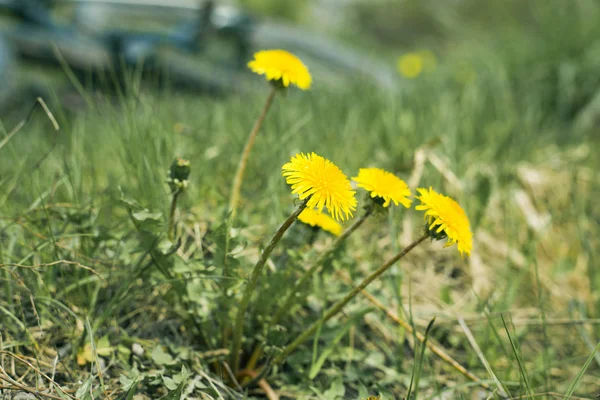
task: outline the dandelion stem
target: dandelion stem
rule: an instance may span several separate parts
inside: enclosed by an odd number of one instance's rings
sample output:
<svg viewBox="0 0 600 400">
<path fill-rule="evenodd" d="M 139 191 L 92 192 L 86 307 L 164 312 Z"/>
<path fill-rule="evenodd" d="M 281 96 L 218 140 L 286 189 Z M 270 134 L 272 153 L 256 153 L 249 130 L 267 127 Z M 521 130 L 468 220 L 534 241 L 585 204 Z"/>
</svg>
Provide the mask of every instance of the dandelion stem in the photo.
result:
<svg viewBox="0 0 600 400">
<path fill-rule="evenodd" d="M 319 268 L 322 264 L 326 262 L 329 258 L 349 236 L 359 228 L 368 218 L 372 214 L 372 209 L 368 209 L 365 213 L 337 238 L 333 244 L 306 270 L 291 292 L 287 296 L 285 301 L 275 314 L 272 324 L 277 324 L 280 320 L 290 309 L 293 306 L 299 292 Z"/>
<path fill-rule="evenodd" d="M 249 156 L 259 131 L 270 108 L 278 88 L 273 86 L 267 98 L 262 110 L 249 135 L 240 159 L 234 179 L 230 196 L 229 207 L 231 214 L 231 218 L 233 221 L 237 210 L 244 173 L 246 168 Z"/>
<path fill-rule="evenodd" d="M 329 258 L 349 236 L 359 228 L 368 218 L 373 213 L 373 208 L 369 207 L 361 217 L 357 220 L 337 238 L 321 256 L 308 268 L 297 282 L 280 307 L 276 311 L 274 316 L 267 327 L 266 332 L 269 332 L 272 326 L 277 325 L 280 321 L 293 307 L 298 295 L 303 287 L 320 267 L 320 266 L 326 262 Z M 260 356 L 265 343 L 257 345 L 254 351 L 247 367 L 249 369 L 253 369 Z"/>
<path fill-rule="evenodd" d="M 311 336 L 316 331 L 318 327 L 326 322 L 342 310 L 344 306 L 348 303 L 359 293 L 394 264 L 422 242 L 429 237 L 426 233 L 386 262 L 375 271 L 365 278 L 360 284 L 355 287 L 341 300 L 328 309 L 323 316 L 298 336 L 294 341 L 284 348 L 282 352 L 273 359 L 273 364 L 279 364 L 301 344 Z"/>
<path fill-rule="evenodd" d="M 247 309 L 259 279 L 264 266 L 271 253 L 282 237 L 306 206 L 308 199 L 305 199 L 297 208 L 284 222 L 279 228 L 263 251 L 259 260 L 254 267 L 249 280 L 245 288 L 244 293 L 237 312 L 233 339 L 232 344 L 231 359 L 231 363 L 234 373 L 237 373 L 239 369 L 239 355 L 243 333 L 245 313 Z"/>
<path fill-rule="evenodd" d="M 168 237 L 170 241 L 174 240 L 175 214 L 177 206 L 177 202 L 178 198 L 181 193 L 181 189 L 177 189 L 173 194 L 171 204 L 169 218 L 168 233 Z"/>
</svg>

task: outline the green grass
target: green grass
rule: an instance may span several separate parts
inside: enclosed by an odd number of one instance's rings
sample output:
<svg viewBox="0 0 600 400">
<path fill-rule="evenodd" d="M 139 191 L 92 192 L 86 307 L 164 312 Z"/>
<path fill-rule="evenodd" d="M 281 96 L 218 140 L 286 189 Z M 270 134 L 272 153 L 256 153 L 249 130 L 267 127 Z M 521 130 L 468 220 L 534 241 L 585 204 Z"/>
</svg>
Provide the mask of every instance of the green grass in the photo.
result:
<svg viewBox="0 0 600 400">
<path fill-rule="evenodd" d="M 73 113 L 46 99 L 61 128 L 57 134 L 40 109 L 0 150 L 0 387 L 17 384 L 31 389 L 54 387 L 55 397 L 65 392 L 85 399 L 90 387 L 95 398 L 132 399 L 135 391 L 152 399 L 181 390 L 190 398 L 264 398 L 263 389 L 251 385 L 245 394 L 228 378 L 226 344 L 246 277 L 273 231 L 293 209 L 294 202 L 279 170 L 297 151 L 314 151 L 334 161 L 351 177 L 364 165 L 386 168 L 408 181 L 415 170 L 414 156 L 422 150 L 428 155 L 416 184 L 435 188 L 456 198 L 468 212 L 475 236 L 474 254 L 468 260 L 436 243 L 421 246 L 368 290 L 415 328 L 480 379 L 474 385 L 362 297 L 356 298 L 339 317 L 320 327 L 317 335 L 264 377 L 282 398 L 363 398 L 380 393 L 384 399 L 402 398 L 410 391 L 422 398 L 469 398 L 480 391 L 486 398 L 500 398 L 498 386 L 514 397 L 537 394 L 538 398 L 593 398 L 599 391 L 600 368 L 594 355 L 598 339 L 598 255 L 600 182 L 596 173 L 600 167 L 594 152 L 599 146 L 594 86 L 600 55 L 595 37 L 567 31 L 564 41 L 549 41 L 524 29 L 515 44 L 515 30 L 476 41 L 457 35 L 455 44 L 439 45 L 437 68 L 389 93 L 356 82 L 334 92 L 317 85 L 309 92 L 294 91 L 276 99 L 250 158 L 229 254 L 224 255 L 226 203 L 239 155 L 268 90 L 265 84 L 221 99 L 162 92 L 138 91 L 120 99 L 92 98 L 92 107 Z M 243 366 L 254 344 L 268 339 L 267 358 L 276 354 L 350 289 L 336 272 L 343 269 L 357 283 L 420 233 L 423 217 L 414 210 L 397 209 L 389 216 L 369 220 L 311 283 L 306 302 L 270 332 L 264 332 L 266 323 L 304 266 L 309 265 L 332 240 L 323 233 L 309 246 L 310 229 L 294 224 L 267 264 L 246 320 Z M 177 155 L 192 161 L 189 190 L 180 198 L 177 219 L 181 245 L 174 254 L 165 239 L 170 196 L 166 180 L 168 167 Z M 233 273 L 227 280 L 222 275 L 222 262 L 226 256 Z M 6 135 L 21 117 L 12 116 L 3 122 Z M 457 318 L 463 318 L 473 336 L 470 340 Z M 596 14 L 569 17 L 575 24 Z M 555 15 L 543 16 L 550 30 Z"/>
</svg>

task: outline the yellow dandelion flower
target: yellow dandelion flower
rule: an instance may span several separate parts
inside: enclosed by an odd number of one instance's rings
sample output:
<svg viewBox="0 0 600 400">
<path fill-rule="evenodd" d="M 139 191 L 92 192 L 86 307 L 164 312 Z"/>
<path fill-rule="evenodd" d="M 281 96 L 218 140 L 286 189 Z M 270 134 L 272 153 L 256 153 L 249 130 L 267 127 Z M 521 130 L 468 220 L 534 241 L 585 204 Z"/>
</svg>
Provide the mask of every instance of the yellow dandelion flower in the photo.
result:
<svg viewBox="0 0 600 400">
<path fill-rule="evenodd" d="M 446 247 L 456 244 L 460 253 L 470 255 L 472 248 L 472 236 L 469 221 L 464 211 L 456 201 L 444 195 L 438 193 L 431 189 L 418 188 L 419 196 L 415 197 L 423 204 L 416 206 L 416 210 L 425 210 L 425 217 L 428 221 L 428 232 L 431 237 L 437 239 L 449 238 Z"/>
<path fill-rule="evenodd" d="M 318 212 L 314 210 L 309 208 L 305 208 L 298 217 L 298 220 L 304 223 L 313 227 L 318 227 L 326 231 L 331 233 L 336 236 L 339 236 L 342 232 L 342 226 L 331 217 L 321 212 Z"/>
<path fill-rule="evenodd" d="M 412 200 L 410 199 L 411 193 L 407 184 L 395 175 L 382 169 L 376 168 L 361 168 L 357 177 L 351 178 L 356 182 L 358 186 L 370 192 L 372 198 L 379 198 L 383 200 L 383 207 L 388 207 L 392 201 L 396 205 L 401 204 L 407 208 L 411 206 Z"/>
<path fill-rule="evenodd" d="M 335 164 L 313 152 L 309 154 L 300 153 L 291 158 L 290 162 L 282 166 L 282 175 L 286 178 L 286 182 L 291 186 L 293 194 L 297 194 L 301 200 L 309 198 L 307 208 L 317 209 L 320 213 L 325 206 L 334 219 L 341 221 L 352 216 L 352 211 L 356 210 L 357 202 L 349 180 L 346 176 Z"/>
<path fill-rule="evenodd" d="M 307 67 L 303 64 L 301 60 L 294 55 L 284 50 L 265 50 L 254 53 L 254 59 L 248 63 L 248 67 L 255 73 L 260 75 L 264 75 L 268 81 L 274 81 L 279 82 L 286 88 L 292 83 L 303 90 L 309 89 L 312 82 L 312 78 Z"/>
<path fill-rule="evenodd" d="M 398 61 L 397 67 L 400 74 L 405 77 L 411 79 L 418 77 L 423 71 L 425 67 L 425 61 L 423 57 L 418 53 L 407 53 L 399 58 Z"/>
</svg>

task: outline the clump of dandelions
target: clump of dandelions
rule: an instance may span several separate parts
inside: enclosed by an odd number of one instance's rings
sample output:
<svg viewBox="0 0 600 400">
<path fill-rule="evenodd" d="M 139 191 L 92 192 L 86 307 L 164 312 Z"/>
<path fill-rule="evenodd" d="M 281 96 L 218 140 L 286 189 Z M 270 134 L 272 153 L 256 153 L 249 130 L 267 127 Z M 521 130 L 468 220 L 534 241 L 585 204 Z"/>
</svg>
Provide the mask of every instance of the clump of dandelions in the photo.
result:
<svg viewBox="0 0 600 400">
<path fill-rule="evenodd" d="M 397 206 L 400 204 L 407 208 L 411 207 L 412 201 L 410 198 L 411 192 L 407 184 L 395 175 L 389 172 L 379 168 L 361 168 L 357 177 L 351 178 L 356 182 L 357 186 L 369 191 L 372 199 L 379 203 L 384 207 L 389 207 L 392 202 Z"/>
<path fill-rule="evenodd" d="M 245 314 L 265 264 L 271 253 L 286 231 L 306 208 L 317 208 L 320 212 L 325 206 L 338 220 L 349 216 L 356 207 L 356 201 L 349 180 L 337 166 L 330 161 L 313 153 L 306 155 L 301 153 L 291 158 L 290 162 L 282 166 L 282 174 L 292 187 L 292 193 L 297 194 L 302 202 L 280 227 L 264 249 L 249 278 L 237 311 L 230 356 L 234 374 L 239 371 L 241 346 L 244 328 Z"/>
<path fill-rule="evenodd" d="M 456 243 L 461 255 L 469 255 L 472 249 L 472 236 L 469 221 L 463 209 L 452 199 L 436 192 L 432 188 L 428 189 L 418 189 L 420 196 L 416 197 L 423 203 L 415 208 L 424 211 L 427 222 L 425 233 L 373 271 L 343 297 L 323 313 L 321 317 L 306 329 L 291 342 L 278 354 L 263 367 L 263 371 L 282 362 L 305 341 L 309 339 L 319 328 L 336 315 L 358 294 L 362 292 L 369 284 L 379 277 L 393 265 L 405 256 L 413 249 L 429 238 L 439 240 L 448 238 L 447 247 Z M 379 195 L 384 199 L 385 192 L 378 190 Z M 390 203 L 394 199 L 387 193 Z M 370 184 L 378 180 L 371 179 Z M 384 187 L 377 185 L 380 190 Z"/>
<path fill-rule="evenodd" d="M 463 255 L 470 255 L 472 248 L 472 235 L 468 218 L 466 214 L 459 204 L 449 197 L 438 193 L 431 188 L 427 189 L 419 188 L 418 191 L 420 195 L 415 197 L 423 203 L 415 207 L 419 210 L 425 211 L 426 227 L 427 234 L 433 239 L 438 240 L 448 239 L 445 247 L 451 246 L 457 243 L 458 251 Z"/>
<path fill-rule="evenodd" d="M 357 182 L 357 186 L 366 189 L 369 193 L 370 202 L 364 208 L 364 213 L 354 221 L 352 225 L 341 234 L 341 226 L 339 236 L 320 257 L 305 270 L 300 279 L 297 280 L 292 290 L 288 294 L 284 301 L 275 314 L 274 323 L 278 323 L 283 316 L 289 311 L 298 297 L 297 295 L 303 287 L 340 245 L 368 219 L 377 208 L 384 210 L 392 204 L 401 205 L 408 208 L 412 203 L 410 190 L 404 181 L 387 171 L 377 168 L 364 168 L 359 170 L 358 176 L 351 179 Z M 307 160 L 308 154 L 299 160 L 295 160 L 295 168 L 283 166 L 291 172 L 300 171 L 309 176 L 302 166 Z M 308 181 L 325 182 L 320 176 L 312 176 L 303 179 Z M 336 198 L 328 193 L 324 193 L 324 198 Z M 296 180 L 287 181 L 296 185 L 300 185 Z M 312 210 L 306 209 L 303 214 Z M 303 188 L 298 186 L 299 190 Z"/>
<path fill-rule="evenodd" d="M 357 202 L 355 194 L 347 177 L 335 164 L 313 152 L 308 154 L 300 153 L 291 158 L 290 162 L 282 166 L 282 175 L 286 178 L 286 182 L 291 186 L 293 194 L 297 194 L 301 200 L 308 199 L 307 208 L 317 209 L 320 213 L 325 207 L 335 220 L 342 221 L 352 216 L 352 212 L 356 210 Z"/>
</svg>

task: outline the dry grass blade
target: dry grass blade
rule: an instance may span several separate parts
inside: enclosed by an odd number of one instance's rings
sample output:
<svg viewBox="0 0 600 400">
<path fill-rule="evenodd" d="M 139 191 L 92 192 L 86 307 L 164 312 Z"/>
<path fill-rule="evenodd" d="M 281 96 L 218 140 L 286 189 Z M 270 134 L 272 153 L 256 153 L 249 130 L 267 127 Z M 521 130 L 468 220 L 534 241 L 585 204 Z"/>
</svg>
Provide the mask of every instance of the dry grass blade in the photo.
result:
<svg viewBox="0 0 600 400">
<path fill-rule="evenodd" d="M 29 368 L 44 378 L 52 384 L 62 392 L 62 393 L 70 398 L 75 400 L 76 398 L 68 393 L 54 382 L 54 380 L 37 368 L 32 364 L 20 356 L 11 352 L 3 350 L 0 350 L 0 354 L 3 354 L 7 355 L 13 359 L 18 361 L 24 364 Z M 0 367 L 0 372 L 7 378 L 6 381 L 15 386 L 19 386 L 20 384 L 12 379 L 5 371 L 1 365 Z M 59 399 L 64 399 L 61 397 L 52 397 Z M 19 387 L 21 390 L 30 391 L 25 389 Z M 31 393 L 37 393 L 36 391 Z M 1 374 L 0 378 L 2 378 Z"/>
<path fill-rule="evenodd" d="M 42 393 L 33 388 L 28 387 L 9 377 L 0 365 L 0 381 L 5 381 L 11 386 L 0 385 L 0 389 L 4 389 L 14 391 L 18 390 L 19 391 L 30 393 L 36 396 L 41 397 L 39 396 L 46 398 L 59 400 L 63 400 L 65 398 L 54 395 L 46 393 Z"/>
<path fill-rule="evenodd" d="M 593 400 L 596 398 L 588 397 L 584 397 L 572 396 L 568 397 L 562 394 L 555 392 L 545 392 L 541 393 L 537 393 L 529 395 L 526 395 L 508 398 L 511 400 L 528 399 L 546 397 L 550 396 L 554 398 L 560 399 L 564 399 L 568 398 L 576 400 Z"/>
<path fill-rule="evenodd" d="M 503 398 L 508 396 L 503 386 L 493 371 L 490 365 L 485 356 L 478 345 L 472 333 L 462 318 L 458 318 L 459 324 L 463 330 L 470 344 L 487 371 L 493 380 L 497 387 L 498 391 Z"/>
<path fill-rule="evenodd" d="M 35 110 L 39 104 L 44 110 L 48 118 L 51 122 L 56 132 L 60 129 L 58 123 L 42 98 L 38 97 L 36 101 L 30 110 L 26 118 L 20 121 L 6 136 L 0 143 L 0 150 L 29 122 Z"/>
<path fill-rule="evenodd" d="M 106 279 L 100 275 L 92 268 L 84 265 L 78 262 L 65 260 L 60 260 L 52 262 L 33 265 L 27 265 L 14 263 L 4 264 L 0 264 L 0 269 L 10 267 L 14 267 L 33 270 L 64 264 L 65 265 L 71 265 L 85 270 L 91 273 L 96 276 L 103 281 L 106 281 Z"/>
<path fill-rule="evenodd" d="M 268 400 L 279 400 L 280 398 L 279 396 L 272 388 L 264 378 L 263 378 L 258 381 L 258 384 L 265 393 Z M 256 378 L 258 375 L 257 371 L 243 370 L 237 374 L 241 377 L 247 376 L 251 378 Z"/>
</svg>

